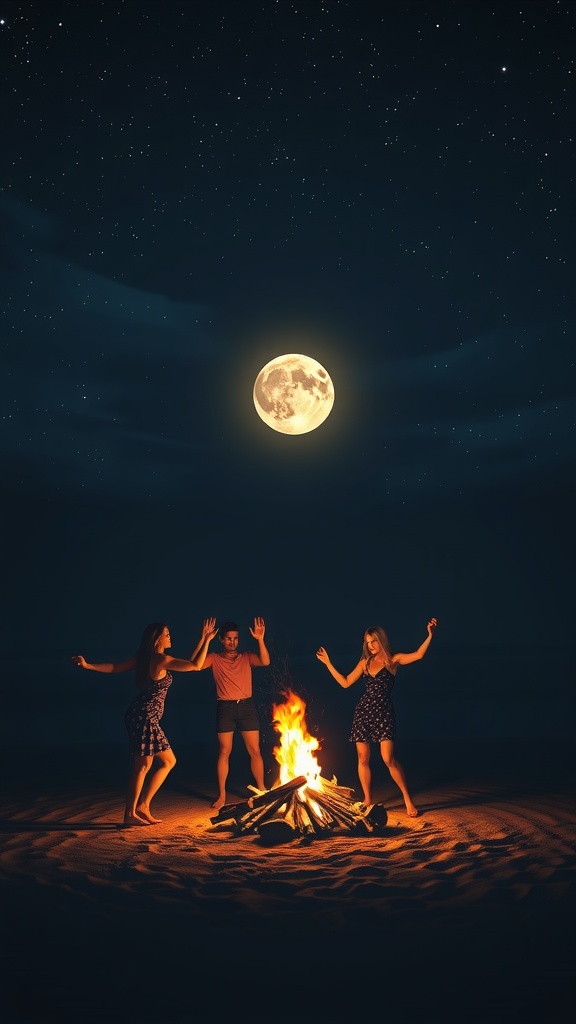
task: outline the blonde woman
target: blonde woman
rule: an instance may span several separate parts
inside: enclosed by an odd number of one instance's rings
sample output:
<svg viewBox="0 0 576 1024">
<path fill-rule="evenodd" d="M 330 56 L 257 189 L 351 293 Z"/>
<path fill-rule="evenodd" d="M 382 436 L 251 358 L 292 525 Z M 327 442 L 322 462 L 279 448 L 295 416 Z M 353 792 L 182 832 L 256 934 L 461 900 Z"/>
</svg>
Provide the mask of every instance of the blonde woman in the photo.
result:
<svg viewBox="0 0 576 1024">
<path fill-rule="evenodd" d="M 364 803 L 367 807 L 372 805 L 370 758 L 371 744 L 378 742 L 382 759 L 394 781 L 401 791 L 409 817 L 416 817 L 418 812 L 409 792 L 403 768 L 394 755 L 395 725 L 395 714 L 391 696 L 398 667 L 410 664 L 423 658 L 429 646 L 438 621 L 433 617 L 427 624 L 427 637 L 416 651 L 392 654 L 387 634 L 381 626 L 368 628 L 364 635 L 362 656 L 353 670 L 346 677 L 334 667 L 326 650 L 320 646 L 315 656 L 326 666 L 333 677 L 342 687 L 347 688 L 363 677 L 365 689 L 356 706 L 352 722 L 350 741 L 356 743 L 358 758 L 358 774 L 363 793 Z"/>
</svg>

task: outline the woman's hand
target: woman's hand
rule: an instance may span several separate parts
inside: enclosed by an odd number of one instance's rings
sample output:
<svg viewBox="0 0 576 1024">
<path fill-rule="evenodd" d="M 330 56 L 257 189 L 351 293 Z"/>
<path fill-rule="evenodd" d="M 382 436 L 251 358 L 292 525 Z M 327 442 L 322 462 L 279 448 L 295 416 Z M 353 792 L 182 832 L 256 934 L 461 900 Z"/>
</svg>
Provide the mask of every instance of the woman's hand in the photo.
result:
<svg viewBox="0 0 576 1024">
<path fill-rule="evenodd" d="M 431 637 L 437 625 L 437 620 L 436 618 L 432 618 L 427 624 L 427 631 L 429 636 Z"/>
<path fill-rule="evenodd" d="M 216 625 L 216 618 L 213 617 L 205 619 L 203 624 L 202 631 L 202 638 L 203 642 L 208 636 L 211 640 L 217 635 L 218 629 Z"/>
<path fill-rule="evenodd" d="M 78 666 L 86 669 L 88 667 L 86 662 L 83 656 L 79 655 L 74 655 L 76 656 L 72 656 L 71 660 L 74 664 Z"/>
<path fill-rule="evenodd" d="M 321 646 L 316 652 L 316 656 L 320 661 L 326 665 L 328 665 L 330 661 L 327 651 Z"/>
</svg>

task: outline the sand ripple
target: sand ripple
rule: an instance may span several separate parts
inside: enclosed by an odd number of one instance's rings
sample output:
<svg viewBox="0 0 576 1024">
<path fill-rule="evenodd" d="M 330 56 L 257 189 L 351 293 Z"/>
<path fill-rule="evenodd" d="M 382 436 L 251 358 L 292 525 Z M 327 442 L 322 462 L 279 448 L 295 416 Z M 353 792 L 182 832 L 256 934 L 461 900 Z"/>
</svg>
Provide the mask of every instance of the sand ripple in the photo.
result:
<svg viewBox="0 0 576 1024">
<path fill-rule="evenodd" d="M 343 831 L 321 839 L 300 838 L 278 847 L 264 847 L 255 835 L 236 837 L 226 825 L 211 826 L 208 807 L 201 801 L 167 794 L 162 801 L 163 823 L 143 829 L 119 828 L 115 794 L 105 791 L 51 804 L 47 797 L 33 799 L 24 807 L 16 802 L 3 806 L 1 875 L 6 882 L 26 879 L 68 891 L 110 907 L 124 905 L 127 895 L 145 896 L 147 900 L 213 915 L 215 905 L 225 900 L 227 914 L 242 910 L 252 915 L 337 913 L 351 905 L 393 915 L 409 907 L 422 912 L 435 904 L 469 906 L 527 901 L 543 890 L 552 902 L 567 898 L 574 886 L 576 816 L 569 796 L 527 795 L 525 801 L 489 799 L 477 787 L 450 793 L 424 793 L 419 798 L 424 810 L 420 818 L 409 820 L 398 807 L 389 809 L 389 824 L 383 836 L 353 836 Z"/>
</svg>

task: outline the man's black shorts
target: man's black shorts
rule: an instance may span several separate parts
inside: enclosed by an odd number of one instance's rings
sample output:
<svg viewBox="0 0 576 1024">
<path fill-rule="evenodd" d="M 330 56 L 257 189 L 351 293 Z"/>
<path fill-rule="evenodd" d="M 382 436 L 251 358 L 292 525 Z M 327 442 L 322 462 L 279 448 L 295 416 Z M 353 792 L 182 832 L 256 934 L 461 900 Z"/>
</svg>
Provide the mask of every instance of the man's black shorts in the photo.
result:
<svg viewBox="0 0 576 1024">
<path fill-rule="evenodd" d="M 249 731 L 259 731 L 260 727 L 258 714 L 254 699 L 254 697 L 241 700 L 217 700 L 217 733 L 233 732 L 237 729 L 242 732 Z"/>
</svg>

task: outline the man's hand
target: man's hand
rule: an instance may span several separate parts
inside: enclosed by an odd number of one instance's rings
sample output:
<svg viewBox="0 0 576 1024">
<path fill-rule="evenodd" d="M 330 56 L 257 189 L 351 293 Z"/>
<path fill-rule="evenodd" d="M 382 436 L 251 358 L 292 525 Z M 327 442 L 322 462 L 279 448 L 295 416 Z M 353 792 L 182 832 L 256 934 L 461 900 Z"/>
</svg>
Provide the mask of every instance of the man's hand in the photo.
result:
<svg viewBox="0 0 576 1024">
<path fill-rule="evenodd" d="M 250 632 L 253 637 L 257 640 L 263 640 L 265 632 L 265 622 L 263 618 L 255 617 L 254 622 L 254 628 L 250 627 Z"/>
</svg>

